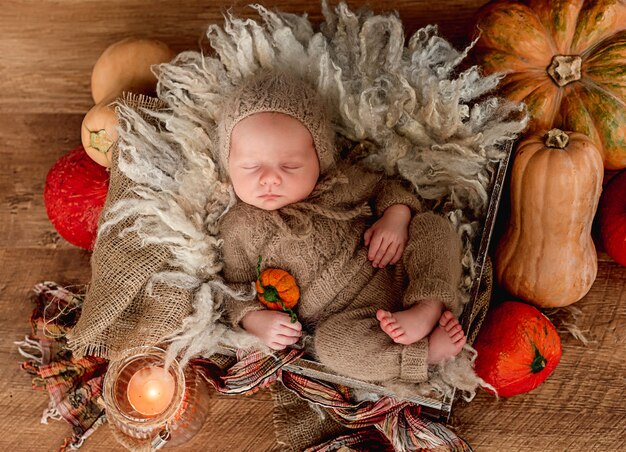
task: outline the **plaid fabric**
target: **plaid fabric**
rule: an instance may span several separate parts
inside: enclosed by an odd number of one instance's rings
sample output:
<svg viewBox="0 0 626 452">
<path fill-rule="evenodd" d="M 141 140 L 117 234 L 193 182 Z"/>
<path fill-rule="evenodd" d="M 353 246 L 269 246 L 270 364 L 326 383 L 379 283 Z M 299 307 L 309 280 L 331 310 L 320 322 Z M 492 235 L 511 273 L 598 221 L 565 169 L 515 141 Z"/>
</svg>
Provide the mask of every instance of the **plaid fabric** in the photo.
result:
<svg viewBox="0 0 626 452">
<path fill-rule="evenodd" d="M 219 355 L 191 360 L 190 365 L 198 372 L 221 394 L 248 394 L 279 382 L 303 399 L 322 407 L 338 422 L 353 431 L 306 450 L 324 452 L 337 450 L 352 451 L 407 451 L 420 450 L 466 452 L 472 450 L 468 444 L 443 425 L 420 417 L 420 406 L 391 397 L 382 397 L 375 402 L 352 403 L 350 388 L 321 381 L 283 370 L 282 367 L 302 356 L 303 351 L 292 349 L 268 355 L 256 350 L 240 350 L 236 358 Z M 82 298 L 53 283 L 48 282 L 36 285 L 36 306 L 31 321 L 33 334 L 20 344 L 20 352 L 29 359 L 21 366 L 34 376 L 33 386 L 47 389 L 51 401 L 50 408 L 44 412 L 44 418 L 64 419 L 72 426 L 73 434 L 60 449 L 80 447 L 84 441 L 105 419 L 101 399 L 103 377 L 107 367 L 107 360 L 89 356 L 75 360 L 65 346 L 65 335 L 78 320 Z"/>
<path fill-rule="evenodd" d="M 282 367 L 300 357 L 303 352 L 299 350 L 292 349 L 282 352 L 278 352 L 274 355 L 269 355 L 257 350 L 238 350 L 237 358 L 232 365 L 225 370 L 217 364 L 213 358 L 198 358 L 190 360 L 190 364 L 207 379 L 210 384 L 219 392 L 226 395 L 241 394 L 251 394 L 263 388 L 267 388 L 277 381 Z"/>
<path fill-rule="evenodd" d="M 350 389 L 311 379 L 289 372 L 282 372 L 282 381 L 284 385 L 304 399 L 322 406 L 340 423 L 352 429 L 360 429 L 364 427 L 373 427 L 384 435 L 383 444 L 393 450 L 443 450 L 459 452 L 472 451 L 471 446 L 442 424 L 430 421 L 420 416 L 420 405 L 390 397 L 382 397 L 373 402 L 363 402 L 356 404 L 350 400 Z M 359 450 L 370 442 L 372 437 L 370 432 L 359 431 L 328 442 L 324 445 L 310 450 L 335 450 L 334 447 L 342 445 L 350 450 Z"/>
<path fill-rule="evenodd" d="M 78 320 L 82 298 L 51 282 L 45 282 L 35 286 L 36 306 L 31 317 L 32 334 L 23 341 L 17 343 L 21 354 L 29 359 L 22 364 L 22 368 L 33 376 L 33 388 L 44 389 L 49 393 L 50 403 L 42 417 L 42 422 L 46 424 L 48 419 L 64 419 L 72 426 L 72 435 L 66 439 L 60 450 L 77 449 L 105 420 L 101 399 L 103 377 L 107 367 L 107 360 L 95 357 L 73 358 L 65 346 L 65 335 Z"/>
<path fill-rule="evenodd" d="M 383 434 L 372 428 L 366 428 L 335 438 L 317 446 L 305 449 L 305 452 L 327 452 L 340 450 L 341 451 L 364 452 L 378 451 L 383 452 L 394 452 L 393 446 L 388 442 Z"/>
</svg>

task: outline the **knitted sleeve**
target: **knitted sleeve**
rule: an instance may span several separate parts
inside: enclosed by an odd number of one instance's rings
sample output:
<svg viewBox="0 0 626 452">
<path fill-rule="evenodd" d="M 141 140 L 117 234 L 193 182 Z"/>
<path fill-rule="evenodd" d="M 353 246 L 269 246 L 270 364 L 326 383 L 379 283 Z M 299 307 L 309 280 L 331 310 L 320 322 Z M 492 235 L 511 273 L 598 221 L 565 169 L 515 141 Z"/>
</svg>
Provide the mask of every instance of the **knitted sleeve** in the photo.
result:
<svg viewBox="0 0 626 452">
<path fill-rule="evenodd" d="M 403 261 L 409 281 L 403 300 L 406 308 L 421 300 L 434 298 L 442 301 L 446 307 L 456 315 L 460 314 L 461 306 L 457 293 L 462 271 L 461 260 L 461 241 L 451 224 L 444 218 L 431 212 L 417 214 L 412 220 L 409 229 L 409 241 L 403 255 Z"/>
<path fill-rule="evenodd" d="M 422 211 L 422 206 L 417 196 L 407 182 L 399 179 L 383 178 L 376 188 L 374 204 L 376 214 L 380 217 L 388 207 L 397 204 L 403 204 L 408 206 L 411 210 L 412 215 Z"/>
<path fill-rule="evenodd" d="M 252 287 L 252 283 L 256 280 L 256 263 L 245 246 L 250 242 L 245 236 L 245 232 L 249 229 L 240 224 L 238 228 L 234 220 L 238 217 L 235 212 L 234 218 L 225 218 L 221 225 L 222 253 L 224 266 L 222 272 L 225 283 L 232 289 L 237 292 L 251 295 L 242 299 L 226 296 L 224 306 L 229 324 L 234 327 L 241 327 L 240 322 L 248 312 L 264 309 L 263 305 L 256 300 L 255 292 Z"/>
</svg>

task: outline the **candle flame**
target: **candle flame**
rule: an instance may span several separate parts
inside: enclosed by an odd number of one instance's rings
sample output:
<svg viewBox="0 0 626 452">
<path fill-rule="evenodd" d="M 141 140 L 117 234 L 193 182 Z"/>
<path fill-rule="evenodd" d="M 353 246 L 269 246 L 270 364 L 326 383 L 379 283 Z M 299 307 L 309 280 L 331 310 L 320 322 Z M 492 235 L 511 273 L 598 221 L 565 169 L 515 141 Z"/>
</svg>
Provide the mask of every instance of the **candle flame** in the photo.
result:
<svg viewBox="0 0 626 452">
<path fill-rule="evenodd" d="M 163 412 L 170 404 L 174 396 L 175 384 L 173 376 L 162 367 L 155 366 L 141 368 L 130 378 L 127 391 L 128 399 L 132 407 L 138 412 L 145 416 L 154 416 Z"/>
</svg>

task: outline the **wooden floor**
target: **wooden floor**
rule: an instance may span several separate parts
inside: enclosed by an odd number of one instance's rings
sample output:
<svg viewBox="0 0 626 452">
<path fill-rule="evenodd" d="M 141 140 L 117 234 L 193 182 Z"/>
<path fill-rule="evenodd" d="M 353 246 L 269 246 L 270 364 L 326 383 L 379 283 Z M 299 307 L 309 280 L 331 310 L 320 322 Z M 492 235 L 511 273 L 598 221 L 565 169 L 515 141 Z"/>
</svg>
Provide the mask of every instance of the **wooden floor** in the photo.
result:
<svg viewBox="0 0 626 452">
<path fill-rule="evenodd" d="M 90 108 L 89 79 L 93 63 L 107 45 L 126 36 L 139 35 L 162 39 L 178 51 L 197 48 L 198 39 L 209 22 L 222 22 L 221 14 L 233 5 L 235 13 L 252 15 L 252 11 L 241 6 L 245 3 L 212 2 L 205 0 L 113 0 L 106 2 L 79 0 L 15 0 L 2 2 L 0 13 L 0 203 L 0 451 L 54 451 L 69 433 L 69 427 L 62 422 L 40 425 L 41 412 L 47 405 L 47 395 L 32 391 L 29 378 L 19 369 L 20 357 L 13 343 L 29 332 L 29 293 L 34 284 L 45 279 L 68 284 L 86 284 L 90 278 L 89 255 L 59 238 L 45 215 L 42 192 L 48 168 L 62 155 L 79 144 L 79 128 L 83 114 Z M 458 432 L 478 450 L 501 451 L 523 450 L 596 451 L 626 450 L 626 409 L 624 405 L 626 364 L 626 269 L 615 264 L 601 252 L 598 278 L 588 296 L 578 304 L 584 313 L 582 324 L 592 341 L 586 348 L 572 338 L 563 334 L 564 358 L 549 381 L 532 393 L 501 401 L 481 392 L 469 405 L 462 402 L 456 405 L 452 422 Z M 270 394 L 262 392 L 253 397 L 215 397 L 209 420 L 200 434 L 182 450 L 235 451 L 263 451 L 273 448 Z M 472 14 L 484 1 L 441 0 L 437 2 L 404 0 L 369 4 L 376 12 L 398 9 L 410 32 L 428 23 L 439 23 L 442 35 L 458 44 L 466 42 Z M 84 451 L 120 450 L 107 427 L 100 428 L 84 445 Z M 302 0 L 288 0 L 265 4 L 293 12 L 309 11 L 312 20 L 320 19 L 320 5 Z M 350 2 L 353 8 L 366 2 Z"/>
</svg>

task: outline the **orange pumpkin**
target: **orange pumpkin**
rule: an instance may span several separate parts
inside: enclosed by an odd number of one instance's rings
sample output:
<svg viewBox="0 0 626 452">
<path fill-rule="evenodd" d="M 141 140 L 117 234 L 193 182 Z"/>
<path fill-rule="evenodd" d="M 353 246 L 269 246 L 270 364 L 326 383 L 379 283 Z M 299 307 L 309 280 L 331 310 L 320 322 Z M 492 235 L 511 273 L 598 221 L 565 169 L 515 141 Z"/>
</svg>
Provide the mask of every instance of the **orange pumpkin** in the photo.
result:
<svg viewBox="0 0 626 452">
<path fill-rule="evenodd" d="M 505 233 L 498 243 L 495 259 L 496 276 L 500 284 L 514 296 L 541 307 L 561 307 L 578 301 L 589 291 L 597 273 L 597 255 L 591 235 L 592 224 L 602 189 L 603 171 L 601 158 L 592 142 L 582 134 L 564 132 L 554 129 L 545 136 L 533 135 L 522 140 L 518 145 L 511 174 L 511 214 Z"/>
<path fill-rule="evenodd" d="M 476 30 L 480 37 L 473 50 L 476 62 L 488 73 L 502 72 L 507 74 L 502 83 L 501 94 L 513 100 L 525 102 L 530 110 L 532 131 L 548 130 L 555 127 L 582 133 L 590 137 L 602 153 L 605 167 L 609 169 L 626 168 L 626 49 L 626 2 L 613 0 L 562 0 L 557 2 L 550 0 L 513 1 L 498 0 L 485 5 L 479 12 Z"/>
<path fill-rule="evenodd" d="M 123 91 L 127 91 L 138 94 L 153 95 L 157 82 L 156 76 L 152 73 L 152 65 L 168 62 L 176 55 L 165 43 L 157 40 L 134 37 L 130 37 L 114 43 L 105 49 L 96 62 L 93 69 L 91 79 L 91 88 L 93 100 L 97 104 L 108 98 L 121 96 Z"/>
<path fill-rule="evenodd" d="M 298 320 L 292 309 L 298 302 L 300 295 L 300 290 L 293 276 L 284 270 L 275 268 L 270 268 L 260 271 L 261 257 L 259 257 L 257 268 L 257 274 L 256 287 L 258 300 L 269 309 L 283 311 L 290 313 L 292 324 Z"/>
<path fill-rule="evenodd" d="M 496 389 L 498 395 L 507 397 L 527 392 L 539 386 L 553 371 L 559 363 L 562 352 L 560 340 L 556 329 L 546 316 L 530 305 L 513 301 L 505 301 L 490 310 L 473 346 L 478 353 L 475 363 L 475 372 L 484 380 Z"/>
</svg>

